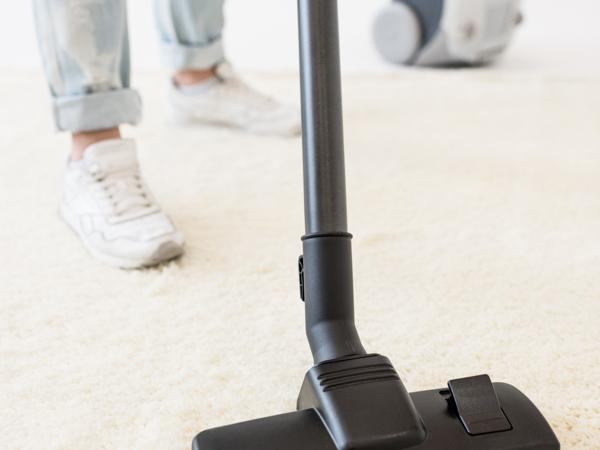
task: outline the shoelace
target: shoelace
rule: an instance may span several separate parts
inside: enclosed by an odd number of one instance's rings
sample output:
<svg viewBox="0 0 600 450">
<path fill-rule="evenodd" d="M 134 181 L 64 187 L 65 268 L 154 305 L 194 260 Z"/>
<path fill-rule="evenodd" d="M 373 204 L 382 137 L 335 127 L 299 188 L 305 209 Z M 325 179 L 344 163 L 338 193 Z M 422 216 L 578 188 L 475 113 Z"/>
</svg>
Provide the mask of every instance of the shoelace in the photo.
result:
<svg viewBox="0 0 600 450">
<path fill-rule="evenodd" d="M 88 169 L 95 185 L 99 188 L 97 192 L 110 204 L 113 214 L 117 216 L 121 216 L 128 213 L 133 213 L 143 209 L 154 207 L 150 194 L 146 190 L 140 174 L 137 170 L 126 170 L 109 173 L 104 173 L 98 166 L 93 166 Z"/>
</svg>

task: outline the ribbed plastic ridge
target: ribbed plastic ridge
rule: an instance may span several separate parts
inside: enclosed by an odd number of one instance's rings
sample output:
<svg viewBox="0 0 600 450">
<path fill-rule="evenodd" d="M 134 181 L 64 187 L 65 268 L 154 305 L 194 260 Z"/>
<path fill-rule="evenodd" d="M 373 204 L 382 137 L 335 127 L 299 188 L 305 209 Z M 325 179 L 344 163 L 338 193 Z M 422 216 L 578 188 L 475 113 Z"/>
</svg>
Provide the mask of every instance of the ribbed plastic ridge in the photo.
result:
<svg viewBox="0 0 600 450">
<path fill-rule="evenodd" d="M 391 380 L 399 380 L 399 377 L 392 364 L 379 362 L 374 364 L 373 357 L 369 356 L 350 357 L 345 360 L 352 360 L 356 364 L 360 364 L 359 366 L 340 369 L 328 370 L 324 370 L 317 378 L 322 389 L 326 392 L 331 390 L 338 389 L 361 384 Z M 326 367 L 327 363 L 323 363 L 321 367 Z"/>
</svg>

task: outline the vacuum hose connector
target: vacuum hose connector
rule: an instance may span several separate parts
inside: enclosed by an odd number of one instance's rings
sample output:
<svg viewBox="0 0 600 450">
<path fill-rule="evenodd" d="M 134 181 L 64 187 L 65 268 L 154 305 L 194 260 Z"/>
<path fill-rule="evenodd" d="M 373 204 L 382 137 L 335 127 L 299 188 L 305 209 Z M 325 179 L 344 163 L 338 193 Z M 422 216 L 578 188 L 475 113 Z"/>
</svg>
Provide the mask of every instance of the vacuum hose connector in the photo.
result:
<svg viewBox="0 0 600 450">
<path fill-rule="evenodd" d="M 303 238 L 303 257 L 304 291 L 306 314 L 306 331 L 315 364 L 349 355 L 366 354 L 355 327 L 354 312 L 351 241 L 352 235 L 348 233 L 324 233 L 308 235 Z"/>
</svg>

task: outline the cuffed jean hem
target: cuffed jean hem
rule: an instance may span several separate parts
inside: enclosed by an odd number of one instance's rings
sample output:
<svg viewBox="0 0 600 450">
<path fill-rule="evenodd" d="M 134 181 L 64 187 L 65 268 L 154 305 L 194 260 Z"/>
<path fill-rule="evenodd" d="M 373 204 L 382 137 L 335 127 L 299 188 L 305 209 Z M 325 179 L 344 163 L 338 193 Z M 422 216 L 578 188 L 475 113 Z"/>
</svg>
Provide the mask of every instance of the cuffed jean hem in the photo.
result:
<svg viewBox="0 0 600 450">
<path fill-rule="evenodd" d="M 161 58 L 165 66 L 172 70 L 193 69 L 208 69 L 213 67 L 225 59 L 225 55 L 224 48 L 222 39 L 217 39 L 209 44 L 198 46 L 186 46 L 176 43 L 169 43 L 165 42 L 161 43 Z"/>
<path fill-rule="evenodd" d="M 140 122 L 142 107 L 141 99 L 137 91 L 130 89 L 118 89 L 73 96 L 54 97 L 53 102 L 53 109 L 56 128 L 60 131 L 81 132 L 100 130 L 113 128 L 123 124 L 135 125 Z"/>
</svg>

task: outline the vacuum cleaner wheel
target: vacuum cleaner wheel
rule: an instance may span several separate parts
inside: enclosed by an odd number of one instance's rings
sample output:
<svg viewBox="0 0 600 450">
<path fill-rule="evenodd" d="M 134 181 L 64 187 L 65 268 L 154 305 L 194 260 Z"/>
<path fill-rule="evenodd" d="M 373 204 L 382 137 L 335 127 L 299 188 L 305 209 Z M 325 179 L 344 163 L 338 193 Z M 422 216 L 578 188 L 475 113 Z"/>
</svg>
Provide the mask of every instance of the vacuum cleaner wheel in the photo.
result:
<svg viewBox="0 0 600 450">
<path fill-rule="evenodd" d="M 405 64 L 411 62 L 422 45 L 422 27 L 417 13 L 408 5 L 402 2 L 395 1 L 383 9 L 376 18 L 373 29 L 374 39 L 376 47 L 381 54 L 387 61 L 398 64 Z"/>
</svg>

